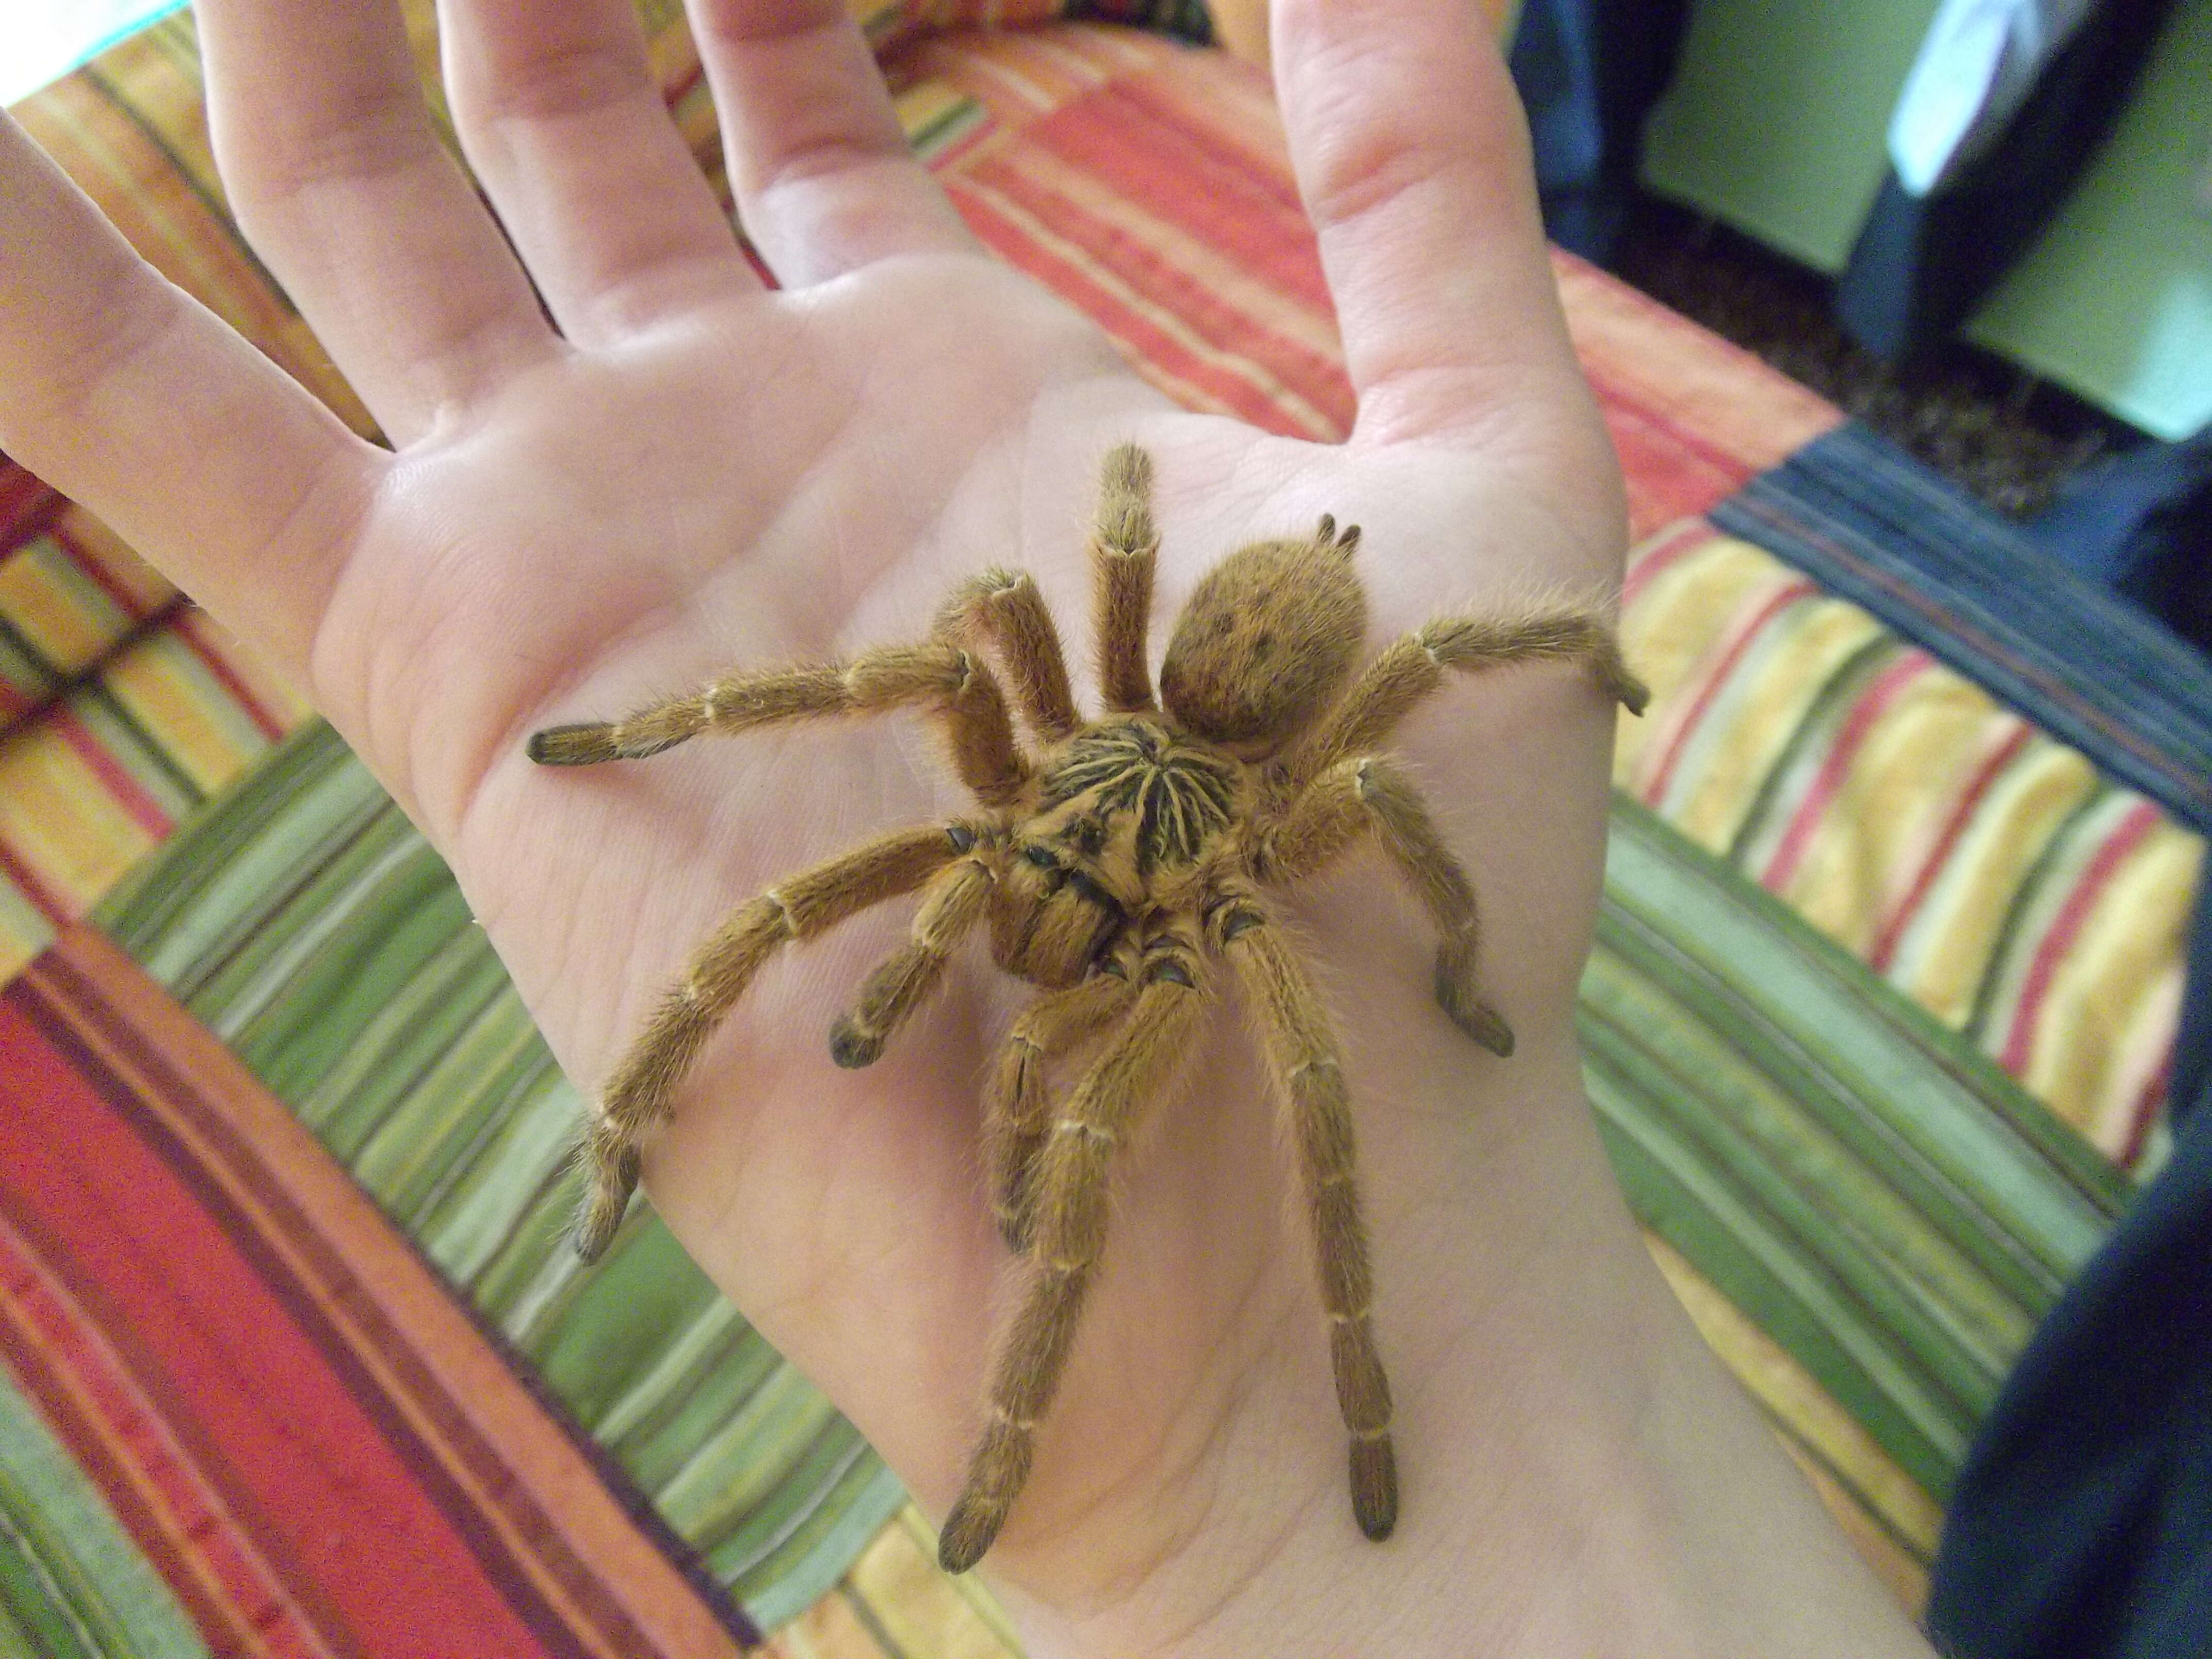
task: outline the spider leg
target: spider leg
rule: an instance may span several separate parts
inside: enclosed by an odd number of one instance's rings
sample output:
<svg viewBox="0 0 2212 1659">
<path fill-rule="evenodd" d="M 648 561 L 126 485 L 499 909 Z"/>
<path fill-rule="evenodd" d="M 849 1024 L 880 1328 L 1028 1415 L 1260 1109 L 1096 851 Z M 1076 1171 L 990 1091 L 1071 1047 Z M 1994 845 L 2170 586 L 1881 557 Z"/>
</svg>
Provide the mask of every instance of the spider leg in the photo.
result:
<svg viewBox="0 0 2212 1659">
<path fill-rule="evenodd" d="M 576 1249 L 586 1261 L 596 1259 L 611 1241 L 637 1181 L 641 1138 L 670 1116 L 672 1095 L 710 1035 L 770 957 L 787 942 L 811 938 L 861 911 L 920 886 L 974 846 L 975 832 L 965 824 L 896 832 L 809 869 L 737 908 L 696 951 L 605 1085 L 599 1112 L 586 1132 L 582 1150 L 589 1182 L 575 1231 Z"/>
<path fill-rule="evenodd" d="M 1091 543 L 1099 678 L 1107 708 L 1115 712 L 1146 712 L 1157 709 L 1147 660 L 1147 633 L 1158 538 L 1152 514 L 1152 463 L 1147 453 L 1133 445 L 1123 443 L 1110 453 L 1103 464 L 1098 516 Z"/>
<path fill-rule="evenodd" d="M 1026 1254 L 1034 1235 L 1035 1160 L 1047 1140 L 1050 1105 L 1047 1072 L 1052 1059 L 1081 1042 L 1126 1012 L 1138 992 L 1126 971 L 1098 971 L 1073 987 L 1042 994 L 1017 1018 L 994 1058 L 986 1091 L 983 1137 L 995 1213 L 1001 1234 L 1016 1254 Z"/>
<path fill-rule="evenodd" d="M 1194 940 L 1170 932 L 1148 943 L 1134 1001 L 1120 1030 L 1073 1091 L 1036 1158 L 1033 1276 L 994 1363 L 987 1427 L 971 1455 L 965 1485 L 940 1534 L 939 1561 L 947 1571 L 962 1572 L 975 1565 L 995 1538 L 1030 1472 L 1036 1425 L 1049 1407 L 1064 1370 L 1084 1302 L 1104 1247 L 1112 1156 L 1184 1058 L 1193 1028 L 1204 1006 L 1203 966 Z"/>
<path fill-rule="evenodd" d="M 663 699 L 617 721 L 566 725 L 542 730 L 530 738 L 526 750 L 533 761 L 551 765 L 579 765 L 653 756 L 703 732 L 729 734 L 796 720 L 848 714 L 875 714 L 908 705 L 932 709 L 945 720 L 957 775 L 988 805 L 1008 805 L 1029 775 L 1028 764 L 1017 750 L 1003 691 L 986 665 L 953 641 L 934 640 L 916 645 L 879 647 L 862 652 L 847 663 L 731 674 L 691 693 Z"/>
<path fill-rule="evenodd" d="M 1471 672 L 1527 662 L 1559 661 L 1583 664 L 1605 694 L 1639 714 L 1649 696 L 1648 689 L 1625 667 L 1613 629 L 1589 612 L 1553 611 L 1528 614 L 1439 618 L 1390 644 L 1287 758 L 1287 774 L 1293 786 L 1310 781 L 1340 761 L 1376 749 L 1412 708 L 1442 684 L 1447 670 Z"/>
<path fill-rule="evenodd" d="M 1341 1419 L 1350 1433 L 1349 1472 L 1355 1518 L 1369 1539 L 1386 1539 L 1395 1526 L 1398 1501 L 1395 1457 L 1389 1436 L 1393 1402 L 1371 1327 L 1372 1284 L 1367 1239 L 1355 1181 L 1355 1139 L 1348 1094 L 1334 1033 L 1304 964 L 1257 893 L 1230 890 L 1208 913 L 1208 942 L 1231 962 L 1285 1105 L 1310 1216 L 1323 1308 L 1329 1323 L 1333 1367 Z"/>
<path fill-rule="evenodd" d="M 1034 731 L 1048 744 L 1070 737 L 1083 724 L 1073 701 L 1058 630 L 1031 576 L 994 568 L 971 578 L 957 589 L 940 613 L 936 630 L 938 637 L 967 644 L 980 636 L 995 645 L 1012 681 L 1015 704 Z"/>
<path fill-rule="evenodd" d="M 1309 784 L 1257 831 L 1255 869 L 1264 880 L 1289 884 L 1318 872 L 1361 835 L 1374 830 L 1402 878 L 1414 890 L 1441 936 L 1435 975 L 1435 996 L 1448 1014 L 1475 1042 L 1501 1056 L 1511 1054 L 1515 1041 L 1510 1026 L 1476 992 L 1476 971 L 1480 932 L 1476 896 L 1470 879 L 1445 844 L 1413 783 L 1387 759 L 1369 756 L 1340 761 Z"/>
<path fill-rule="evenodd" d="M 879 1056 L 887 1041 L 934 988 L 954 948 L 985 913 L 997 874 L 985 859 L 974 853 L 931 876 L 925 898 L 913 922 L 909 941 L 878 965 L 865 981 L 853 1012 L 841 1017 L 833 1027 L 830 1041 L 832 1056 L 840 1067 L 856 1068 L 871 1064 Z"/>
</svg>

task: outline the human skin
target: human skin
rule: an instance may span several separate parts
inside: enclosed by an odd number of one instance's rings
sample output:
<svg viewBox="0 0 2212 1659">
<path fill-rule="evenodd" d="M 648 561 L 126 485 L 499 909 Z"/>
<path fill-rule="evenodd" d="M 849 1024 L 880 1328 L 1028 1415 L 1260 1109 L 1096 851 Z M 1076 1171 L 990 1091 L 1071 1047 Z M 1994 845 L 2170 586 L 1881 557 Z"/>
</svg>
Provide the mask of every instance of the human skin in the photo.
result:
<svg viewBox="0 0 2212 1659">
<path fill-rule="evenodd" d="M 954 580 L 990 562 L 1032 570 L 1083 659 L 1085 533 L 1100 456 L 1128 439 L 1158 460 L 1162 627 L 1208 564 L 1246 539 L 1304 531 L 1325 511 L 1360 525 L 1373 639 L 1532 590 L 1602 598 L 1619 580 L 1626 522 L 1618 465 L 1571 352 L 1543 249 L 1518 105 L 1475 12 L 1450 0 L 1285 0 L 1273 56 L 1291 148 L 1339 313 L 1359 415 L 1344 445 L 1312 447 L 1176 410 L 1129 373 L 1091 325 L 982 253 L 902 143 L 863 43 L 829 0 L 693 0 L 744 222 L 783 289 L 757 281 L 659 104 L 624 0 L 455 0 L 444 21 L 450 97 L 465 147 L 513 246 L 435 143 L 394 14 L 378 0 L 201 0 L 214 138 L 234 210 L 393 446 L 367 444 L 135 257 L 11 125 L 0 135 L 0 447 L 95 511 L 308 693 L 446 856 L 567 1072 L 589 1091 L 714 917 L 788 872 L 881 830 L 946 817 L 963 805 L 918 724 L 902 718 L 696 744 L 647 763 L 556 773 L 531 766 L 522 740 L 544 724 L 608 716 L 736 665 L 769 665 L 907 635 Z M 1924 1655 L 1674 1304 L 1628 1220 L 1583 1102 L 1571 1017 L 1599 890 L 1612 711 L 1580 676 L 1535 668 L 1454 684 L 1406 725 L 1400 743 L 1484 898 L 1486 987 L 1521 1039 L 1510 1061 L 1477 1051 L 1430 1000 L 1431 936 L 1377 860 L 1357 857 L 1291 902 L 1345 1039 L 1405 1494 L 1396 1535 L 1372 1545 L 1352 1525 L 1320 1311 L 1268 1091 L 1227 997 L 1186 1080 L 1127 1158 L 1108 1259 L 1030 1484 L 985 1568 L 1038 1654 Z M 1009 1267 L 980 1179 L 976 1082 L 1018 991 L 972 961 L 873 1068 L 848 1074 L 830 1062 L 830 1022 L 905 921 L 892 906 L 774 965 L 704 1056 L 645 1164 L 649 1197 L 687 1249 L 939 1513 L 957 1488 Z"/>
</svg>

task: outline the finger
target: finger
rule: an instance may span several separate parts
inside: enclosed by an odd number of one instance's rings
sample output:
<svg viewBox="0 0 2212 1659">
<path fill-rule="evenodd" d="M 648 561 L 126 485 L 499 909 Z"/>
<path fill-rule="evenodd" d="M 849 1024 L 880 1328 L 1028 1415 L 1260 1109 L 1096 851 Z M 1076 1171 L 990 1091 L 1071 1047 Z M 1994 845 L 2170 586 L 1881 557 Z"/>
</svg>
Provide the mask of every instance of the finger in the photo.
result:
<svg viewBox="0 0 2212 1659">
<path fill-rule="evenodd" d="M 1317 231 L 1364 434 L 1408 437 L 1474 427 L 1525 398 L 1531 386 L 1577 375 L 1545 246 L 1522 112 L 1495 44 L 1472 0 L 1279 0 L 1274 14 L 1274 65 L 1295 172 Z"/>
<path fill-rule="evenodd" d="M 626 0 L 465 0 L 444 9 L 444 61 L 448 90 L 464 149 L 562 331 L 578 343 L 592 344 L 702 302 L 761 289 L 707 182 L 672 124 L 649 64 L 635 9 Z"/>
<path fill-rule="evenodd" d="M 977 245 L 941 190 L 914 158 L 860 32 L 838 0 L 690 0 L 694 27 L 717 104 L 730 176 L 742 222 L 769 266 L 786 287 L 804 286 L 902 252 L 971 252 Z"/>
<path fill-rule="evenodd" d="M 204 0 L 198 12 L 207 63 L 210 125 L 220 167 L 240 225 L 388 434 L 403 445 L 426 430 L 443 407 L 463 404 L 558 348 L 525 275 L 431 121 L 398 11 L 382 0 Z"/>
<path fill-rule="evenodd" d="M 143 262 L 55 165 L 3 114 L 0 116 L 0 448 L 93 512 L 286 670 L 299 672 L 343 553 L 345 528 L 368 494 L 386 459 L 261 354 Z"/>
</svg>

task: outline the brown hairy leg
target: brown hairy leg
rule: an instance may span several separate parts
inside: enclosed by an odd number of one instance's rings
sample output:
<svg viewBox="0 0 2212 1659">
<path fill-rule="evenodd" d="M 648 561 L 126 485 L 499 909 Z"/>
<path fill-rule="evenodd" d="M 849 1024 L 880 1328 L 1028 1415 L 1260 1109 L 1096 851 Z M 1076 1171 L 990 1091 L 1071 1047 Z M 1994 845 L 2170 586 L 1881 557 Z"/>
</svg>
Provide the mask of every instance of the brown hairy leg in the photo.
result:
<svg viewBox="0 0 2212 1659">
<path fill-rule="evenodd" d="M 1449 617 L 1434 621 L 1389 645 L 1287 757 L 1286 775 L 1294 787 L 1310 781 L 1334 764 L 1376 749 L 1413 707 L 1442 684 L 1447 670 L 1470 672 L 1530 662 L 1566 662 L 1584 665 L 1601 690 L 1639 714 L 1649 697 L 1648 689 L 1626 668 L 1613 629 L 1594 615 L 1579 611 L 1546 611 L 1516 616 Z"/>
<path fill-rule="evenodd" d="M 1147 633 L 1158 538 L 1152 512 L 1152 463 L 1146 452 L 1126 443 L 1111 451 L 1103 464 L 1098 516 L 1091 546 L 1095 575 L 1094 611 L 1100 684 L 1107 708 L 1115 712 L 1149 712 L 1157 708 L 1147 660 Z"/>
<path fill-rule="evenodd" d="M 933 876 L 912 926 L 909 941 L 877 966 L 864 983 L 853 1011 L 839 1018 L 833 1027 L 830 1045 L 833 1059 L 842 1068 L 858 1068 L 874 1062 L 889 1040 L 936 985 L 954 948 L 985 914 L 997 873 L 974 851 Z"/>
<path fill-rule="evenodd" d="M 1256 873 L 1271 884 L 1291 884 L 1316 873 L 1363 834 L 1374 831 L 1398 871 L 1419 899 L 1441 937 L 1435 972 L 1435 996 L 1448 1014 L 1474 1041 L 1501 1057 L 1511 1054 L 1514 1036 L 1504 1018 L 1480 998 L 1475 983 L 1480 933 L 1477 902 L 1472 882 L 1444 843 L 1416 787 L 1389 760 L 1370 756 L 1340 761 L 1284 805 L 1272 825 L 1262 825 L 1257 838 Z"/>
<path fill-rule="evenodd" d="M 1072 736 L 1083 723 L 1073 700 L 1058 629 L 1031 575 L 994 568 L 964 581 L 941 610 L 935 632 L 939 638 L 968 645 L 986 640 L 998 649 L 1002 667 L 1011 679 L 1015 704 L 1036 735 L 1051 744 Z"/>
<path fill-rule="evenodd" d="M 699 947 L 617 1066 L 604 1089 L 599 1113 L 586 1131 L 582 1150 L 589 1182 L 576 1225 L 575 1247 L 586 1261 L 602 1255 L 622 1218 L 638 1176 L 640 1144 L 645 1135 L 669 1116 L 672 1093 L 713 1031 L 770 957 L 787 942 L 809 939 L 874 905 L 919 887 L 974 845 L 976 833 L 966 825 L 897 831 L 805 871 L 740 907 Z"/>
<path fill-rule="evenodd" d="M 940 1534 L 939 1559 L 946 1571 L 964 1571 L 977 1561 L 996 1537 L 1030 1471 L 1036 1425 L 1050 1406 L 1065 1367 L 1085 1298 L 1101 1258 L 1108 1229 L 1109 1187 L 1114 1154 L 1174 1076 L 1205 1003 L 1203 968 L 1194 940 L 1171 933 L 1148 942 L 1134 1002 L 1119 1030 L 1069 1097 L 1035 1163 L 1035 1234 L 1030 1283 L 994 1362 L 987 1426 L 970 1458 L 967 1480 Z"/>
<path fill-rule="evenodd" d="M 983 1139 L 994 1212 L 1002 1237 L 1017 1254 L 1027 1254 L 1033 1237 L 1033 1172 L 1037 1154 L 1047 1140 L 1050 1108 L 1048 1073 L 1053 1060 L 1088 1038 L 1127 1011 L 1138 989 L 1127 973 L 1101 971 L 1064 990 L 1043 993 L 1017 1018 L 994 1056 L 986 1088 Z"/>
<path fill-rule="evenodd" d="M 987 805 L 1008 805 L 1028 777 L 1028 765 L 1016 748 L 1004 694 L 986 665 L 951 641 L 931 641 L 921 644 L 880 647 L 862 652 L 848 663 L 728 675 L 696 691 L 657 702 L 620 720 L 562 725 L 536 732 L 526 745 L 531 759 L 547 765 L 578 765 L 651 757 L 701 733 L 732 734 L 775 723 L 838 714 L 880 713 L 910 705 L 932 709 L 945 720 L 957 774 Z"/>
<path fill-rule="evenodd" d="M 1350 1435 L 1349 1475 L 1355 1517 L 1364 1535 L 1378 1540 L 1390 1535 L 1398 1512 L 1397 1476 L 1389 1431 L 1393 1403 L 1371 1326 L 1372 1283 L 1367 1239 L 1356 1185 L 1355 1140 L 1349 1098 L 1334 1031 L 1303 963 L 1261 899 L 1253 892 L 1231 890 L 1208 913 L 1208 941 L 1232 963 L 1281 1097 L 1309 1207 L 1322 1305 L 1329 1324 L 1333 1367 L 1340 1415 Z"/>
</svg>

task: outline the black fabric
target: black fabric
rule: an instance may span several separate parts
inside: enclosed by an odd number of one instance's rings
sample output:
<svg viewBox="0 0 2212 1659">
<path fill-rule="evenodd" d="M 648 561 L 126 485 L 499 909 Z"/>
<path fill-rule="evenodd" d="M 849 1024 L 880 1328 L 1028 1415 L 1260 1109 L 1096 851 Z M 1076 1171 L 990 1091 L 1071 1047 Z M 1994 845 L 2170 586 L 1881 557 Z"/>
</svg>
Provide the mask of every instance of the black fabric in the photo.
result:
<svg viewBox="0 0 2212 1659">
<path fill-rule="evenodd" d="M 1857 342 L 1887 359 L 1907 358 L 1948 336 L 2036 237 L 2115 121 L 2172 6 L 2172 0 L 2106 0 L 2052 59 L 1997 144 L 1925 198 L 1911 195 L 1890 172 L 1835 291 L 1838 319 Z"/>
<path fill-rule="evenodd" d="M 1978 1439 L 1951 1504 L 1927 1613 L 1929 1632 L 1957 1659 L 2184 1659 L 2212 1654 L 2212 1113 L 2199 1102 L 2183 1117 L 2173 1158 L 2035 1335 Z"/>
<path fill-rule="evenodd" d="M 1687 0 L 1525 0 L 1510 57 L 1510 66 L 1528 118 L 1543 218 L 1549 240 L 1595 263 L 1607 264 L 1613 254 L 1632 200 L 1644 119 L 1670 79 L 1688 14 Z"/>
</svg>

